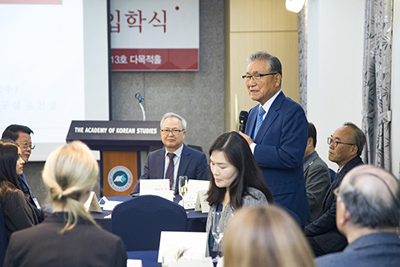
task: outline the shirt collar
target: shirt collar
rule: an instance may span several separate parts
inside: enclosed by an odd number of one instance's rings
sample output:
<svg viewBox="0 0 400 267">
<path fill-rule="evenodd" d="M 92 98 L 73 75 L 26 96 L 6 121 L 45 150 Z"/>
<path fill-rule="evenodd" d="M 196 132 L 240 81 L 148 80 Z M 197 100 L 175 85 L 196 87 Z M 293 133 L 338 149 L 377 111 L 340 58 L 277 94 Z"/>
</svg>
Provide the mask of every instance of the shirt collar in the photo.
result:
<svg viewBox="0 0 400 267">
<path fill-rule="evenodd" d="M 173 152 L 176 156 L 178 158 L 179 158 L 182 152 L 183 148 L 183 144 L 182 143 L 181 148 L 180 146 L 177 150 Z M 167 154 L 170 153 L 172 153 L 167 150 L 166 148 L 165 151 L 165 157 L 167 157 Z"/>
<path fill-rule="evenodd" d="M 262 106 L 266 113 L 267 114 L 272 104 L 278 95 L 280 94 L 281 90 L 280 90 L 273 96 Z"/>
</svg>

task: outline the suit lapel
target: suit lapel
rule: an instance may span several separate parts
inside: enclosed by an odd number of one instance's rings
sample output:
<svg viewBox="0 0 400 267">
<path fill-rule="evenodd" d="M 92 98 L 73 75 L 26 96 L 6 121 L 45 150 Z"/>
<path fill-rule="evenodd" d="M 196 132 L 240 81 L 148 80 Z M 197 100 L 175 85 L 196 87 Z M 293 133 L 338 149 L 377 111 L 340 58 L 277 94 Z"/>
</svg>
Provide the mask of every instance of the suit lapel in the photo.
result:
<svg viewBox="0 0 400 267">
<path fill-rule="evenodd" d="M 263 137 L 275 120 L 279 115 L 279 111 L 280 109 L 285 96 L 281 91 L 272 104 L 255 138 L 255 143 L 261 142 L 261 141 Z"/>
<path fill-rule="evenodd" d="M 180 175 L 184 175 L 185 174 L 188 167 L 191 159 L 190 154 L 191 153 L 187 151 L 186 145 L 183 145 L 183 147 L 181 155 L 180 163 L 179 164 L 178 175 L 177 179 Z M 189 176 L 188 178 L 190 178 Z"/>
<path fill-rule="evenodd" d="M 254 130 L 255 125 L 257 116 L 258 115 L 257 112 L 259 105 L 257 105 L 250 110 L 248 119 L 246 125 L 245 130 L 245 134 L 251 137 Z"/>
<path fill-rule="evenodd" d="M 160 177 L 162 179 L 166 178 L 164 177 L 165 153 L 165 148 L 161 150 L 160 151 L 157 155 L 155 159 L 156 161 L 156 177 Z"/>
</svg>

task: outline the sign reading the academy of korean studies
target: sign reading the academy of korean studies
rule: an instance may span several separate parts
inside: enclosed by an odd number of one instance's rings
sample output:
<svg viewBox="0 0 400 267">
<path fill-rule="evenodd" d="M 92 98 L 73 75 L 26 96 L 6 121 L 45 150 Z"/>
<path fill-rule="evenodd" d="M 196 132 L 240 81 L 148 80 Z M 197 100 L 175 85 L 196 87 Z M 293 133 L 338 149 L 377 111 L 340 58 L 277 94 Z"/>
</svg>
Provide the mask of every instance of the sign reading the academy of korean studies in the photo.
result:
<svg viewBox="0 0 400 267">
<path fill-rule="evenodd" d="M 111 0 L 110 5 L 111 52 L 112 71 L 194 71 L 199 69 L 199 0 L 182 0 L 178 1 L 174 0 Z"/>
</svg>

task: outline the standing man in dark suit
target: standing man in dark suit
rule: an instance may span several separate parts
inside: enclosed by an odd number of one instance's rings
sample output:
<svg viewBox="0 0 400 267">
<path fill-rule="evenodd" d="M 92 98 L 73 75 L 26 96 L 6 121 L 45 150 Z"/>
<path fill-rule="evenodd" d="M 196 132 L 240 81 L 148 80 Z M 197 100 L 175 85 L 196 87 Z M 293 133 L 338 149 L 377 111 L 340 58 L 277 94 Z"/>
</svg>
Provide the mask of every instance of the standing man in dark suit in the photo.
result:
<svg viewBox="0 0 400 267">
<path fill-rule="evenodd" d="M 260 103 L 250 110 L 244 133 L 240 133 L 247 141 L 263 173 L 266 182 L 273 196 L 273 201 L 287 208 L 297 214 L 302 226 L 310 219 L 310 215 L 303 174 L 302 161 L 307 141 L 308 124 L 303 110 L 301 106 L 285 96 L 281 90 L 282 72 L 282 67 L 279 59 L 265 52 L 256 52 L 249 57 L 247 71 L 243 78 L 250 96 L 252 100 Z"/>
<path fill-rule="evenodd" d="M 399 182 L 394 176 L 382 169 L 372 166 L 363 165 L 355 168 L 348 173 L 344 178 L 337 192 L 337 198 L 336 221 L 339 231 L 345 235 L 349 244 L 342 252 L 326 255 L 315 260 L 319 267 L 334 267 L 339 266 L 343 267 L 358 266 L 373 267 L 377 266 L 394 267 L 400 266 L 400 239 L 396 232 L 400 219 L 400 193 Z"/>
<path fill-rule="evenodd" d="M 161 138 L 165 147 L 156 151 L 149 153 L 144 167 L 144 171 L 131 193 L 138 193 L 139 189 L 140 179 L 170 179 L 170 189 L 178 195 L 178 177 L 184 175 L 191 179 L 208 180 L 208 176 L 209 170 L 205 154 L 197 150 L 188 147 L 183 143 L 186 133 L 186 128 L 187 124 L 185 119 L 177 114 L 171 112 L 164 114 L 160 122 L 161 132 Z"/>
<path fill-rule="evenodd" d="M 319 156 L 315 149 L 317 141 L 317 133 L 314 124 L 309 122 L 307 146 L 305 152 L 303 160 L 303 168 L 306 186 L 306 188 L 309 206 L 310 207 L 311 219 L 313 221 L 319 218 L 323 213 L 322 204 L 325 196 L 331 183 L 330 173 L 329 169 L 327 165 Z"/>
<path fill-rule="evenodd" d="M 347 244 L 346 238 L 338 231 L 336 224 L 336 199 L 333 191 L 340 186 L 343 178 L 350 170 L 359 165 L 363 164 L 360 156 L 366 141 L 365 135 L 357 126 L 352 123 L 346 123 L 338 129 L 328 138 L 329 150 L 329 160 L 336 163 L 340 167 L 323 201 L 323 215 L 314 221 L 305 228 L 305 234 L 314 252 L 315 256 L 318 256 L 343 250 Z"/>
</svg>

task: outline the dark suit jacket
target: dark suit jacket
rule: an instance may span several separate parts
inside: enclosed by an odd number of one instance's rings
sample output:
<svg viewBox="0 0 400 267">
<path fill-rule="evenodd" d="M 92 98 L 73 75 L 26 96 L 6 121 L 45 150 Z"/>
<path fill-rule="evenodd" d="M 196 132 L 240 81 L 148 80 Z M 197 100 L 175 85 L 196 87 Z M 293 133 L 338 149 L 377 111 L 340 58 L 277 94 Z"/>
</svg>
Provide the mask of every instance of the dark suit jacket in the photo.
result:
<svg viewBox="0 0 400 267">
<path fill-rule="evenodd" d="M 179 168 L 177 176 L 186 175 L 189 179 L 208 180 L 209 169 L 206 158 L 205 154 L 197 150 L 187 147 L 184 143 L 183 147 L 179 165 Z M 140 188 L 140 179 L 164 179 L 165 148 L 163 148 L 152 152 L 148 154 L 143 173 L 133 189 L 132 193 L 138 193 Z M 178 194 L 178 188 L 179 187 L 175 186 L 175 193 Z"/>
<path fill-rule="evenodd" d="M 71 230 L 60 234 L 60 230 L 65 226 L 65 213 L 60 212 L 52 214 L 42 223 L 34 227 L 13 233 L 10 240 L 6 255 L 4 266 L 17 266 L 21 267 L 28 266 L 32 267 L 39 266 L 107 266 L 112 267 L 117 266 L 126 266 L 127 257 L 125 247 L 121 238 L 114 235 L 93 225 L 89 222 L 81 219 L 76 226 Z"/>
<path fill-rule="evenodd" d="M 310 207 L 311 219 L 313 221 L 319 218 L 323 214 L 323 210 L 322 208 L 323 204 L 323 200 L 326 194 L 331 183 L 330 172 L 328 167 L 326 163 L 321 159 L 316 151 L 315 151 L 303 166 L 305 180 L 309 206 Z"/>
<path fill-rule="evenodd" d="M 358 238 L 346 247 L 343 252 L 334 253 L 323 256 L 316 259 L 316 262 L 319 267 L 351 267 L 355 266 L 370 267 L 382 266 L 389 267 L 396 267 L 400 266 L 400 239 L 396 233 L 374 233 Z"/>
<path fill-rule="evenodd" d="M 31 205 L 29 201 L 21 190 L 16 190 L 14 191 L 10 191 L 6 198 L 2 200 L 2 205 L 4 220 L 5 227 L 7 238 L 8 240 L 12 233 L 35 225 L 39 224 L 39 220 L 36 214 L 35 210 L 36 208 Z"/>
<path fill-rule="evenodd" d="M 342 182 L 344 176 L 352 169 L 357 166 L 363 164 L 362 160 L 358 155 L 344 165 L 342 169 L 336 175 L 323 201 L 323 215 L 319 218 L 310 224 L 306 226 L 305 231 L 305 235 L 314 239 L 320 247 L 325 253 L 330 253 L 340 251 L 344 249 L 347 244 L 347 240 L 338 230 L 336 224 L 336 199 L 333 190 L 340 186 L 341 180 Z"/>
<path fill-rule="evenodd" d="M 306 193 L 302 162 L 306 146 L 308 135 L 308 123 L 303 110 L 301 106 L 280 92 L 272 104 L 261 126 L 257 135 L 253 141 L 256 145 L 254 153 L 255 158 L 260 167 L 266 182 L 273 196 L 273 201 L 283 206 L 296 213 L 303 225 L 310 219 L 309 207 Z M 245 129 L 245 134 L 252 136 L 256 122 L 258 113 L 258 105 L 250 110 L 247 123 Z"/>
</svg>

